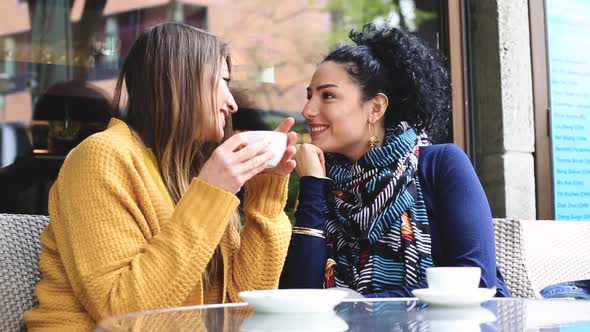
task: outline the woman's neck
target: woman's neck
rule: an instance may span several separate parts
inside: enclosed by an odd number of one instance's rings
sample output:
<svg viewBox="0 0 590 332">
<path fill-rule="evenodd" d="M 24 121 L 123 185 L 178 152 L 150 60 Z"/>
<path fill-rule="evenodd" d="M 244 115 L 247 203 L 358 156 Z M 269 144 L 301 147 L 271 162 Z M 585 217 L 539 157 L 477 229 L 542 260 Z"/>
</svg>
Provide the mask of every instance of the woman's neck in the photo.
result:
<svg viewBox="0 0 590 332">
<path fill-rule="evenodd" d="M 348 152 L 343 154 L 351 163 L 355 163 L 359 160 L 370 151 L 373 147 L 370 146 L 368 139 L 366 141 L 366 145 L 360 146 L 356 149 L 353 151 Z M 379 135 L 379 141 L 375 147 L 380 147 L 383 145 L 384 135 Z"/>
</svg>

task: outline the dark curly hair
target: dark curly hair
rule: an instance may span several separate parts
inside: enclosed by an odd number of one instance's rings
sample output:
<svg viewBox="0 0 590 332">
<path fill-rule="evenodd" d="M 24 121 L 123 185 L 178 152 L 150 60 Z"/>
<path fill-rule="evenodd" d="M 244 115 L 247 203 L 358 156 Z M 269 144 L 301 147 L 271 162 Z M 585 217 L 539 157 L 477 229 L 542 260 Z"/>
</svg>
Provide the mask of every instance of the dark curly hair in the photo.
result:
<svg viewBox="0 0 590 332">
<path fill-rule="evenodd" d="M 413 35 L 398 29 L 386 26 L 379 28 L 372 24 L 366 24 L 361 31 L 351 31 L 349 37 L 356 45 L 341 46 L 330 53 L 323 61 L 331 61 L 344 65 L 352 80 L 360 86 L 365 101 L 380 93 L 386 94 L 390 102 L 385 114 L 385 128 L 395 126 L 401 121 L 406 121 L 420 131 L 425 131 L 433 142 L 445 142 L 448 138 L 447 126 L 450 110 L 450 81 L 442 58 L 438 52 L 428 47 L 419 39 Z"/>
</svg>

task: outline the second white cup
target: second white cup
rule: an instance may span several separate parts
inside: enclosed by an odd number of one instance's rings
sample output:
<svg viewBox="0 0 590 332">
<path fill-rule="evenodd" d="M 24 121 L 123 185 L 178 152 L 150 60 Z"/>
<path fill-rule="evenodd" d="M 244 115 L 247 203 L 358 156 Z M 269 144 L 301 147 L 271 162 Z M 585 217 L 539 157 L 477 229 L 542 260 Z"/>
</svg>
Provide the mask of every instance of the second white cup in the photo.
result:
<svg viewBox="0 0 590 332">
<path fill-rule="evenodd" d="M 287 144 L 287 136 L 285 133 L 273 131 L 248 131 L 243 133 L 247 136 L 249 142 L 251 143 L 267 138 L 271 143 L 268 149 L 273 153 L 274 157 L 266 163 L 266 167 L 269 168 L 276 167 L 282 158 L 284 154 Z"/>
<path fill-rule="evenodd" d="M 481 271 L 480 267 L 434 267 L 426 269 L 426 277 L 429 289 L 437 292 L 452 293 L 462 293 L 476 290 L 479 286 Z"/>
</svg>

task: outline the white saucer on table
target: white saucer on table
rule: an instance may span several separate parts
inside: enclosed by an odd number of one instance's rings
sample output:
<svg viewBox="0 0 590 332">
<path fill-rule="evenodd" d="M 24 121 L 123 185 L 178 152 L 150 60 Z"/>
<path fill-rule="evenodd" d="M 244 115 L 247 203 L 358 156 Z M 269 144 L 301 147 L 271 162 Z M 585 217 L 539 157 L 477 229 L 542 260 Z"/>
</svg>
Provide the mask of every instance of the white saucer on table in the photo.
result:
<svg viewBox="0 0 590 332">
<path fill-rule="evenodd" d="M 262 290 L 244 291 L 239 293 L 240 298 L 256 309 L 256 313 L 321 313 L 332 312 L 335 306 L 347 297 L 348 293 L 344 291 L 332 289 L 281 289 L 277 290 Z"/>
<path fill-rule="evenodd" d="M 478 306 L 485 301 L 491 299 L 496 293 L 496 288 L 478 288 L 468 292 L 445 292 L 435 291 L 426 287 L 425 289 L 417 289 L 412 291 L 412 294 L 422 301 L 432 306 L 451 307 L 463 307 Z"/>
</svg>

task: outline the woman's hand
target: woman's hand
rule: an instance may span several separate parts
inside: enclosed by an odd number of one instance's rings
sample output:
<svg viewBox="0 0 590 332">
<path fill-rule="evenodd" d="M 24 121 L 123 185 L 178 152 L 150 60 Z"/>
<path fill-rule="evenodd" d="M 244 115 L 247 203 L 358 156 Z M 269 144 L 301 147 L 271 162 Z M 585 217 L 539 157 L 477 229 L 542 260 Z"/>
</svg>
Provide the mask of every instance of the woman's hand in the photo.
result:
<svg viewBox="0 0 590 332">
<path fill-rule="evenodd" d="M 307 176 L 322 177 L 326 177 L 325 162 L 324 155 L 322 150 L 313 144 L 306 143 L 304 144 L 297 144 L 297 151 L 295 157 L 296 162 L 296 166 L 295 171 L 299 177 Z"/>
<path fill-rule="evenodd" d="M 265 169 L 266 163 L 274 157 L 271 151 L 265 152 L 270 144 L 269 140 L 261 140 L 250 144 L 247 137 L 242 133 L 233 136 L 215 149 L 211 156 L 204 164 L 198 176 L 198 178 L 229 192 L 234 194 L 238 192 L 245 182 Z"/>
<path fill-rule="evenodd" d="M 290 174 L 296 166 L 296 162 L 294 158 L 296 152 L 295 143 L 297 139 L 297 133 L 289 131 L 295 122 L 294 118 L 288 116 L 274 131 L 282 132 L 287 134 L 287 145 L 283 156 L 281 160 L 276 167 L 272 168 L 266 170 L 265 173 L 268 173 L 282 176 L 286 176 Z"/>
</svg>

